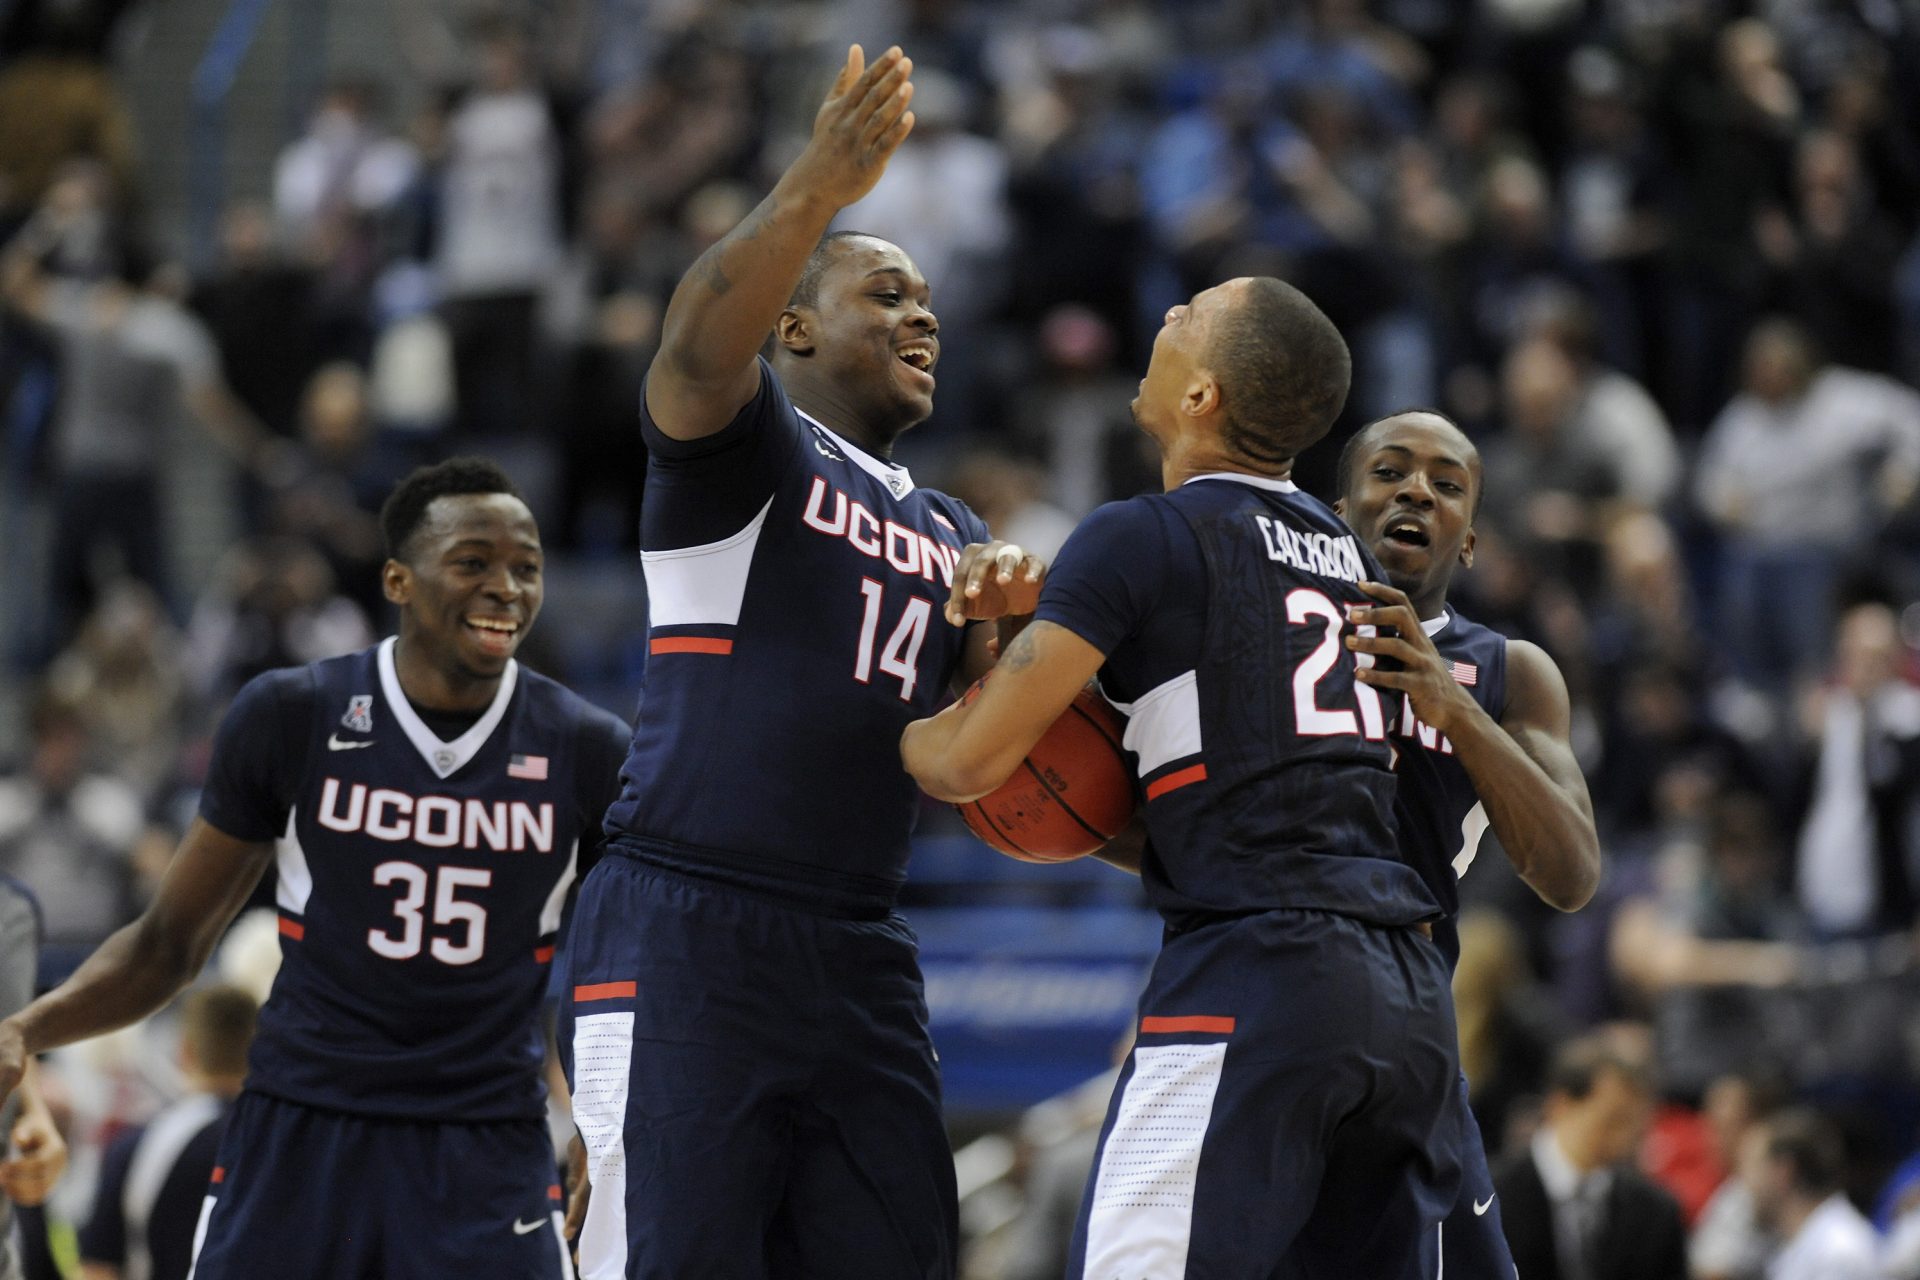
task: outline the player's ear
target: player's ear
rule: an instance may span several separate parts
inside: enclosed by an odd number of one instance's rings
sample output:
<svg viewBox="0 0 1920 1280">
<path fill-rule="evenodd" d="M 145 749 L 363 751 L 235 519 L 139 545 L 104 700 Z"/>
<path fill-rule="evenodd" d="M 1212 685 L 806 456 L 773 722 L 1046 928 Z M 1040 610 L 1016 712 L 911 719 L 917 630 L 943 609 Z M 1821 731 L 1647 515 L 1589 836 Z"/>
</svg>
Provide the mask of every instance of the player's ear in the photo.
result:
<svg viewBox="0 0 1920 1280">
<path fill-rule="evenodd" d="M 1210 372 L 1198 369 L 1183 395 L 1181 407 L 1189 416 L 1196 418 L 1204 417 L 1216 411 L 1222 405 L 1219 385 Z"/>
<path fill-rule="evenodd" d="M 774 334 L 776 343 L 790 353 L 797 356 L 809 356 L 813 354 L 815 346 L 810 323 L 811 317 L 806 311 L 799 308 L 789 307 L 782 311 L 775 323 Z"/>
<path fill-rule="evenodd" d="M 1476 538 L 1475 532 L 1470 526 L 1463 540 L 1459 556 L 1459 562 L 1462 568 L 1471 568 L 1473 563 L 1473 555 Z"/>
<path fill-rule="evenodd" d="M 403 606 L 409 602 L 411 594 L 412 576 L 411 569 L 399 560 L 390 558 L 385 563 L 382 570 L 382 586 L 385 599 L 398 606 Z"/>
<path fill-rule="evenodd" d="M 1344 495 L 1335 500 L 1332 508 L 1335 514 L 1344 519 L 1346 511 L 1346 503 Z"/>
</svg>

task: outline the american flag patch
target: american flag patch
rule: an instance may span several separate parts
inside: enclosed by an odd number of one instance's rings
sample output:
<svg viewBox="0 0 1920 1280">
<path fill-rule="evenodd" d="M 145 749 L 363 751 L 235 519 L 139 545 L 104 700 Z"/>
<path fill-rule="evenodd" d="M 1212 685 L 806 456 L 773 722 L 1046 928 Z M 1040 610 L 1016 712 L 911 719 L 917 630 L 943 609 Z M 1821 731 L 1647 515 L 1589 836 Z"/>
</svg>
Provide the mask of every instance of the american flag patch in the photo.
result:
<svg viewBox="0 0 1920 1280">
<path fill-rule="evenodd" d="M 539 781 L 545 781 L 548 776 L 548 758 L 544 756 L 536 756 L 513 754 L 506 771 L 509 777 Z"/>
<path fill-rule="evenodd" d="M 1450 662 L 1450 674 L 1456 683 L 1465 686 L 1473 686 L 1477 684 L 1478 676 L 1478 669 L 1477 664 L 1458 661 Z"/>
</svg>

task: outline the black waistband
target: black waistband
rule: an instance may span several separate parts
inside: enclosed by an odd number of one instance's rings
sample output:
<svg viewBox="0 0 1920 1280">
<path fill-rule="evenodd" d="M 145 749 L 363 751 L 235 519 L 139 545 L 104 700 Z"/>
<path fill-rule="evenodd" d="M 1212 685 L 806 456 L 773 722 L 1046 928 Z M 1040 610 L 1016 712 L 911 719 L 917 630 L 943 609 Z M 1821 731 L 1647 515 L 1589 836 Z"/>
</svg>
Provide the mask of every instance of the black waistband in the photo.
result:
<svg viewBox="0 0 1920 1280">
<path fill-rule="evenodd" d="M 811 865 L 645 837 L 623 835 L 608 842 L 607 853 L 688 877 L 718 884 L 812 914 L 843 919 L 869 921 L 885 919 L 893 912 L 900 884 Z"/>
</svg>

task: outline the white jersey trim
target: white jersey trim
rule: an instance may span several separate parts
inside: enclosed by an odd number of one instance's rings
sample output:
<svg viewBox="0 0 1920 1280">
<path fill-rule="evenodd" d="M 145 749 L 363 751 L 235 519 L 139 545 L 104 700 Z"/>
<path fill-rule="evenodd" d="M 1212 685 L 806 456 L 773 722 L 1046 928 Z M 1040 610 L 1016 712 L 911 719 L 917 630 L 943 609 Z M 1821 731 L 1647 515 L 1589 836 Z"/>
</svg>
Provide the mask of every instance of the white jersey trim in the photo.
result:
<svg viewBox="0 0 1920 1280">
<path fill-rule="evenodd" d="M 1116 1104 L 1113 1125 L 1101 1147 L 1095 1172 L 1082 1280 L 1105 1280 L 1119 1276 L 1184 1277 L 1190 1248 L 1196 1182 L 1202 1150 L 1223 1070 L 1225 1043 L 1160 1045 L 1134 1048 L 1132 1075 Z"/>
<path fill-rule="evenodd" d="M 1130 717 L 1123 735 L 1123 746 L 1139 756 L 1139 774 L 1144 777 L 1169 762 L 1201 753 L 1203 745 L 1197 687 L 1197 672 L 1189 671 L 1154 688 L 1129 705 L 1115 704 Z"/>
<path fill-rule="evenodd" d="M 810 415 L 796 408 L 795 412 L 802 420 L 822 432 L 845 452 L 847 460 L 868 474 L 881 481 L 896 500 L 903 499 L 915 489 L 912 477 L 905 467 L 881 461 L 857 445 L 847 440 Z"/>
<path fill-rule="evenodd" d="M 561 924 L 567 893 L 577 874 L 579 842 L 577 837 L 572 844 L 565 867 L 544 904 L 539 919 L 539 929 L 541 936 L 557 933 Z"/>
<path fill-rule="evenodd" d="M 669 550 L 642 552 L 648 595 L 650 627 L 702 624 L 734 626 L 738 622 L 757 545 L 774 500 L 772 496 L 742 530 L 720 541 Z"/>
<path fill-rule="evenodd" d="M 219 1116 L 221 1103 L 217 1098 L 205 1094 L 186 1098 L 155 1116 L 139 1139 L 122 1189 L 121 1204 L 126 1235 L 127 1259 L 122 1280 L 149 1280 L 153 1267 L 148 1236 L 154 1206 L 187 1143 Z"/>
<path fill-rule="evenodd" d="M 587 1167 L 593 1192 L 578 1242 L 580 1280 L 624 1280 L 627 1274 L 628 1235 L 626 1217 L 627 1156 L 623 1145 L 634 1038 L 634 1012 L 625 1011 L 577 1017 L 574 1033 L 573 1113 L 587 1152 Z"/>
<path fill-rule="evenodd" d="M 1451 623 L 1452 615 L 1444 610 L 1437 618 L 1423 619 L 1421 625 L 1423 632 L 1429 637 L 1435 637 Z"/>
<path fill-rule="evenodd" d="M 277 878 L 275 896 L 277 905 L 296 914 L 304 914 L 311 895 L 313 884 L 311 869 L 297 834 L 297 809 L 289 811 L 286 830 L 275 843 Z"/>
<path fill-rule="evenodd" d="M 426 725 L 414 710 L 398 680 L 394 657 L 397 638 L 389 636 L 379 647 L 377 659 L 383 694 L 395 720 L 436 777 L 445 779 L 466 765 L 487 741 L 504 716 L 517 684 L 518 662 L 509 658 L 493 702 L 481 718 L 452 743 L 441 740 Z"/>
<path fill-rule="evenodd" d="M 1182 487 L 1201 481 L 1212 480 L 1222 480 L 1281 493 L 1297 493 L 1299 488 L 1291 480 L 1279 479 L 1238 472 L 1215 472 L 1193 476 L 1182 482 Z"/>
</svg>

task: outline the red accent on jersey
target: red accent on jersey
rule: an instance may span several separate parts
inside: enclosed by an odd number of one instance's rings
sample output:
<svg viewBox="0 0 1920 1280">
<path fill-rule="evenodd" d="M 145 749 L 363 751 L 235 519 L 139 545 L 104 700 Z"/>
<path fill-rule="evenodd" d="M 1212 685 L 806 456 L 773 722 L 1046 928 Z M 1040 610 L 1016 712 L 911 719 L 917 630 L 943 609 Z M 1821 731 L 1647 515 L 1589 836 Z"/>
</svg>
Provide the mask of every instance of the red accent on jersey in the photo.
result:
<svg viewBox="0 0 1920 1280">
<path fill-rule="evenodd" d="M 278 918 L 278 934 L 297 940 L 304 940 L 304 924 L 282 916 Z"/>
<path fill-rule="evenodd" d="M 1202 1016 L 1179 1017 L 1142 1017 L 1140 1031 L 1144 1034 L 1189 1033 L 1220 1034 L 1232 1034 L 1237 1020 L 1230 1016 Z"/>
<path fill-rule="evenodd" d="M 1149 801 L 1174 790 L 1206 779 L 1207 773 L 1205 763 L 1199 763 L 1168 774 L 1148 784 L 1146 788 L 1146 796 Z"/>
<path fill-rule="evenodd" d="M 733 641 L 729 638 L 721 638 L 690 636 L 675 636 L 653 639 L 650 644 L 650 654 L 691 653 L 726 655 L 732 653 Z"/>
<path fill-rule="evenodd" d="M 637 993 L 637 982 L 629 981 L 613 982 L 576 986 L 573 993 L 575 1002 L 580 1003 L 611 999 L 634 998 Z"/>
</svg>

